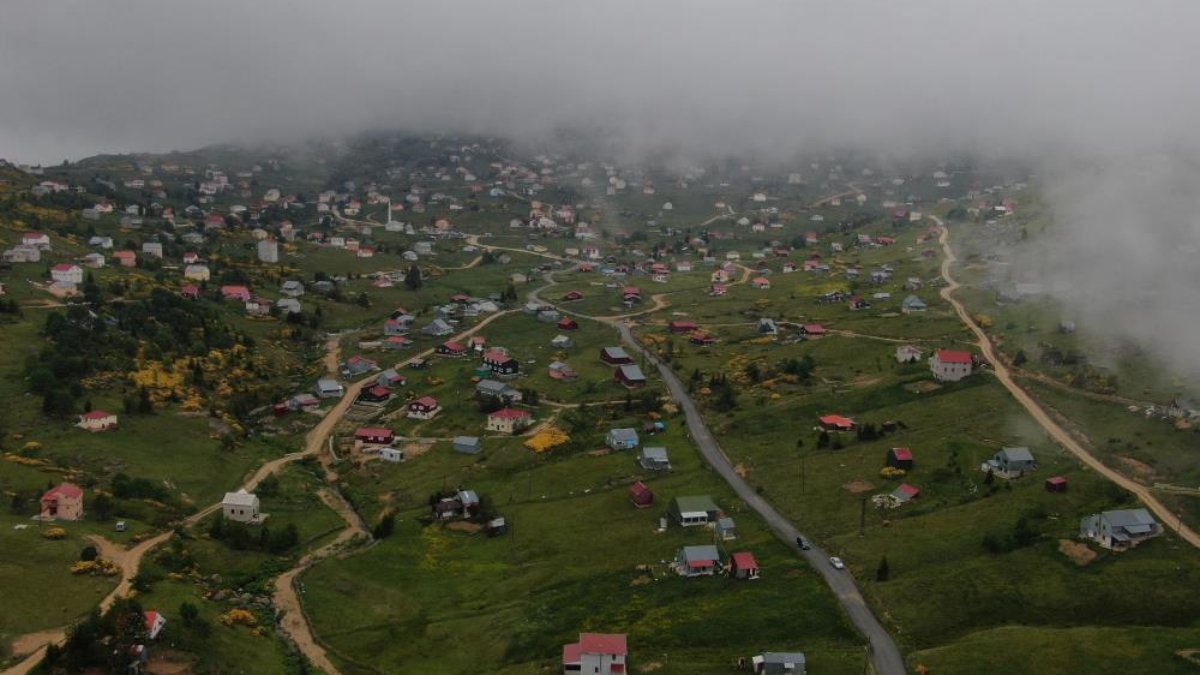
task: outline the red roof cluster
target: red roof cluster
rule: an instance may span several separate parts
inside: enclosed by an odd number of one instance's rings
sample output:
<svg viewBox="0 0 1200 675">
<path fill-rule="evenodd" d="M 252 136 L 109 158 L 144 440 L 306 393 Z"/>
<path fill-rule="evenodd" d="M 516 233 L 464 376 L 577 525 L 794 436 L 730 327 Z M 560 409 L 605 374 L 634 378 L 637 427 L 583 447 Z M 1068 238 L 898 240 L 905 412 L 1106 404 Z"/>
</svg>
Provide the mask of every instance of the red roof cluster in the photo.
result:
<svg viewBox="0 0 1200 675">
<path fill-rule="evenodd" d="M 972 358 L 970 353 L 965 351 L 951 350 L 942 349 L 937 351 L 936 356 L 937 360 L 942 363 L 953 363 L 970 364 Z"/>
<path fill-rule="evenodd" d="M 488 414 L 490 418 L 511 419 L 522 419 L 531 417 L 531 413 L 527 411 L 511 408 L 505 408 Z"/>
</svg>

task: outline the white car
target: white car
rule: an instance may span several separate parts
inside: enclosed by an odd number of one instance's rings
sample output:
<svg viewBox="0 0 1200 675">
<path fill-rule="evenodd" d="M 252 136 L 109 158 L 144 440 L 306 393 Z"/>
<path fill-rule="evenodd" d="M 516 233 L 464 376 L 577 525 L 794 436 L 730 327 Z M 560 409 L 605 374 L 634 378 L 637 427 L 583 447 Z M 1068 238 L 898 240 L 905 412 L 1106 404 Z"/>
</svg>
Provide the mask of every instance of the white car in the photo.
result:
<svg viewBox="0 0 1200 675">
<path fill-rule="evenodd" d="M 829 559 L 831 565 L 836 569 L 840 570 L 845 569 L 845 565 L 843 561 L 838 557 L 834 556 Z"/>
</svg>

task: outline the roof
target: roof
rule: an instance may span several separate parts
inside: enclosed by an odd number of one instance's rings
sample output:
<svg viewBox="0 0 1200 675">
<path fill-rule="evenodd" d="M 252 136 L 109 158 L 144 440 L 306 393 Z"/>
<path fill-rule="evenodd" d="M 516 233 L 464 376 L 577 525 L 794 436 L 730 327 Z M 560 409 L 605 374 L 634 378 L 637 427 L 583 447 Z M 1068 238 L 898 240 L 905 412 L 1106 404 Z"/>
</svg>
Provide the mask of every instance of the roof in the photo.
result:
<svg viewBox="0 0 1200 675">
<path fill-rule="evenodd" d="M 935 356 L 940 363 L 956 363 L 971 364 L 971 353 L 964 351 L 939 349 Z"/>
<path fill-rule="evenodd" d="M 805 324 L 803 327 L 805 332 L 810 333 L 825 333 L 825 328 L 820 324 Z"/>
<path fill-rule="evenodd" d="M 480 440 L 479 437 L 471 436 L 456 436 L 453 440 L 453 445 L 457 446 L 462 445 L 476 446 L 480 444 Z"/>
<path fill-rule="evenodd" d="M 757 568 L 758 564 L 755 558 L 751 552 L 737 552 L 732 555 L 733 565 L 739 569 L 750 569 Z"/>
<path fill-rule="evenodd" d="M 564 645 L 562 649 L 562 660 L 563 664 L 571 664 L 580 662 L 582 650 L 580 643 L 570 643 Z"/>
<path fill-rule="evenodd" d="M 337 380 L 330 378 L 322 378 L 317 381 L 317 387 L 323 390 L 341 389 L 342 385 Z"/>
<path fill-rule="evenodd" d="M 892 455 L 898 460 L 913 460 L 913 454 L 909 448 L 892 448 L 891 451 Z"/>
<path fill-rule="evenodd" d="M 915 497 L 919 494 L 920 490 L 913 486 L 906 483 L 903 483 L 897 487 L 894 494 L 902 494 L 909 498 Z"/>
<path fill-rule="evenodd" d="M 459 342 L 455 341 L 448 341 L 441 345 L 447 349 L 457 351 L 461 351 L 467 348 Z"/>
<path fill-rule="evenodd" d="M 1100 514 L 1102 518 L 1112 527 L 1135 528 L 1157 525 L 1157 521 L 1151 515 L 1148 510 L 1141 508 L 1136 509 L 1130 509 L 1107 511 Z"/>
<path fill-rule="evenodd" d="M 80 498 L 83 494 L 83 490 L 79 487 L 71 483 L 64 482 L 50 489 L 43 495 L 43 499 L 50 497 L 60 496 L 58 495 L 74 498 Z"/>
<path fill-rule="evenodd" d="M 81 418 L 87 420 L 101 420 L 113 416 L 112 414 L 102 410 L 93 410 L 81 415 Z"/>
<path fill-rule="evenodd" d="M 615 428 L 608 431 L 608 436 L 614 439 L 621 440 L 637 440 L 637 435 L 636 430 L 631 428 Z"/>
<path fill-rule="evenodd" d="M 355 431 L 355 436 L 369 436 L 373 437 L 378 436 L 391 436 L 394 432 L 390 429 L 384 428 L 362 427 Z"/>
<path fill-rule="evenodd" d="M 148 610 L 144 612 L 145 627 L 148 631 L 152 631 L 160 616 L 158 612 L 154 610 Z"/>
<path fill-rule="evenodd" d="M 641 481 L 637 481 L 631 485 L 629 492 L 635 494 L 643 494 L 652 492 L 651 488 Z"/>
<path fill-rule="evenodd" d="M 1046 479 L 1046 483 L 1054 485 L 1065 484 L 1069 481 L 1066 477 L 1059 475 Z"/>
<path fill-rule="evenodd" d="M 77 265 L 66 263 L 61 263 L 53 266 L 53 271 L 68 271 L 73 269 L 77 269 Z"/>
<path fill-rule="evenodd" d="M 854 426 L 854 420 L 837 414 L 828 415 L 819 417 L 819 420 L 822 424 L 836 426 Z"/>
<path fill-rule="evenodd" d="M 631 365 L 620 365 L 619 370 L 620 374 L 623 379 L 633 381 L 645 380 L 646 378 L 644 374 L 639 366 L 630 364 Z"/>
<path fill-rule="evenodd" d="M 484 353 L 482 360 L 492 362 L 498 362 L 503 363 L 514 359 L 511 355 L 504 351 L 496 349 L 492 349 Z"/>
<path fill-rule="evenodd" d="M 690 566 L 699 566 L 714 565 L 720 560 L 720 556 L 716 546 L 710 544 L 702 545 L 684 546 L 682 550 L 682 556 L 684 560 Z"/>
<path fill-rule="evenodd" d="M 225 493 L 222 503 L 223 505 L 238 506 L 244 506 L 249 507 L 254 505 L 257 500 L 256 496 L 252 493 L 247 492 L 245 489 L 241 489 L 236 492 L 229 492 Z"/>
<path fill-rule="evenodd" d="M 666 447 L 644 447 L 641 453 L 642 458 L 651 459 L 664 461 L 668 461 L 668 453 Z"/>
<path fill-rule="evenodd" d="M 531 417 L 531 413 L 527 411 L 511 408 L 506 408 L 493 412 L 488 415 L 489 418 L 510 419 L 523 419 Z"/>
<path fill-rule="evenodd" d="M 415 400 L 410 403 L 410 406 L 418 405 L 431 408 L 439 406 L 438 405 L 437 399 L 431 396 L 425 396 Z"/>
<path fill-rule="evenodd" d="M 698 496 L 683 496 L 675 497 L 673 502 L 680 513 L 687 512 L 706 512 L 719 511 L 719 509 L 711 497 L 706 495 L 700 495 Z"/>
<path fill-rule="evenodd" d="M 606 347 L 602 350 L 604 354 L 612 358 L 630 358 L 622 347 Z"/>
<path fill-rule="evenodd" d="M 806 662 L 806 656 L 802 653 L 786 653 L 764 652 L 762 656 L 763 663 L 784 665 L 785 664 L 792 664 L 798 666 L 803 666 Z"/>
<path fill-rule="evenodd" d="M 1034 458 L 1030 451 L 1027 447 L 1005 447 L 998 453 L 1004 455 L 1010 462 L 1019 461 L 1033 462 Z"/>
</svg>

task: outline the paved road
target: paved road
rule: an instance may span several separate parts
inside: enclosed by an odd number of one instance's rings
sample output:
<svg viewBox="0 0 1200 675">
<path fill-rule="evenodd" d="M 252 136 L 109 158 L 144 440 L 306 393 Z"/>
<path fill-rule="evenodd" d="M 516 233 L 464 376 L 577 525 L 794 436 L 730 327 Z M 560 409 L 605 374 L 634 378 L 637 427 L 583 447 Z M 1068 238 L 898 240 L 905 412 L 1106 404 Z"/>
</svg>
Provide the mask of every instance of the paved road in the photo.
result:
<svg viewBox="0 0 1200 675">
<path fill-rule="evenodd" d="M 1200 548 L 1200 535 L 1183 523 L 1180 516 L 1172 512 L 1151 493 L 1150 488 L 1107 466 L 1093 455 L 1062 427 L 1052 420 L 1042 407 L 1022 388 L 1014 380 L 1004 361 L 997 357 L 991 340 L 958 300 L 953 297 L 953 293 L 959 286 L 950 273 L 951 267 L 957 260 L 949 244 L 949 230 L 937 216 L 929 216 L 941 229 L 939 240 L 944 252 L 941 274 L 947 283 L 941 290 L 941 296 L 952 305 L 956 313 L 977 338 L 977 343 L 985 358 L 991 365 L 996 378 L 1042 427 L 1053 440 L 1072 453 L 1086 465 L 1107 479 L 1134 494 L 1156 515 L 1164 527 L 1174 530 L 1183 540 L 1195 547 Z"/>
<path fill-rule="evenodd" d="M 879 675 L 901 675 L 906 673 L 904 661 L 896 644 L 866 604 L 849 572 L 835 569 L 830 565 L 827 553 L 814 544 L 810 550 L 800 550 L 795 539 L 802 534 L 748 485 L 736 472 L 705 424 L 695 404 L 683 384 L 671 369 L 642 347 L 634 338 L 627 323 L 614 323 L 626 345 L 646 358 L 647 362 L 655 365 L 667 385 L 672 397 L 684 411 L 689 431 L 704 458 L 751 508 L 760 514 L 774 532 L 789 546 L 804 556 L 823 577 L 854 624 L 869 641 L 869 648 L 875 672 Z"/>
</svg>

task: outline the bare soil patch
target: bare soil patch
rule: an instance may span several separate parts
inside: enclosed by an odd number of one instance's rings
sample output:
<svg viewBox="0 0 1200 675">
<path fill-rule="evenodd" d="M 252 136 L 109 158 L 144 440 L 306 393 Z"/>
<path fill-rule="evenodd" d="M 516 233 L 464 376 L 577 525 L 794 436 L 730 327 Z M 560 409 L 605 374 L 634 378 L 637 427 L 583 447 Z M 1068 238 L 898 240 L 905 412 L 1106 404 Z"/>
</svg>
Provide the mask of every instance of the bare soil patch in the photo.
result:
<svg viewBox="0 0 1200 675">
<path fill-rule="evenodd" d="M 456 521 L 447 524 L 445 527 L 449 530 L 471 534 L 477 533 L 483 529 L 481 525 L 475 523 L 464 521 Z"/>
<path fill-rule="evenodd" d="M 1144 483 L 1151 481 L 1157 477 L 1157 472 L 1149 465 L 1134 458 L 1117 454 L 1117 459 L 1131 472 L 1134 479 Z"/>
<path fill-rule="evenodd" d="M 1066 539 L 1059 539 L 1059 550 L 1079 566 L 1085 566 L 1093 561 L 1097 556 L 1096 552 L 1089 548 L 1086 544 Z"/>
<path fill-rule="evenodd" d="M 859 494 L 873 490 L 876 487 L 871 483 L 862 479 L 856 479 L 843 485 L 842 488 L 853 494 Z"/>
<path fill-rule="evenodd" d="M 734 466 L 734 470 L 737 475 L 744 479 L 749 473 L 749 471 L 743 464 L 739 463 Z"/>
<path fill-rule="evenodd" d="M 908 392 L 920 394 L 929 393 L 941 388 L 942 385 L 930 380 L 924 380 L 905 385 L 904 387 Z"/>
</svg>

